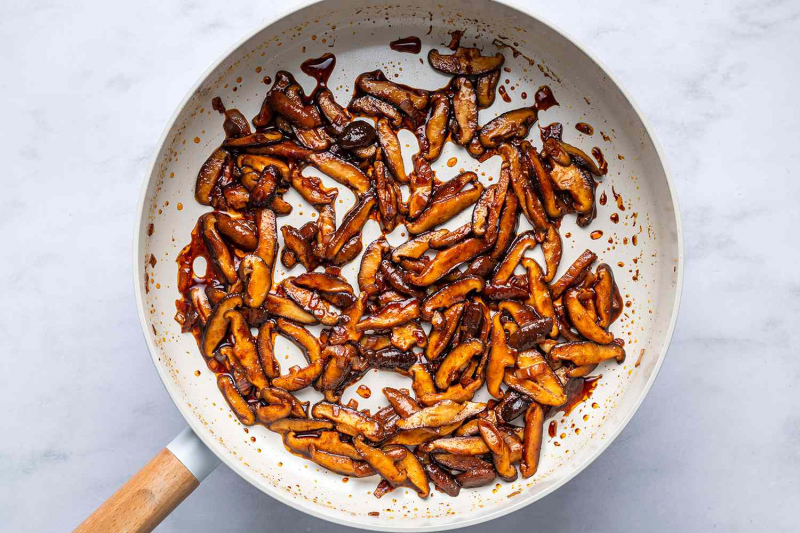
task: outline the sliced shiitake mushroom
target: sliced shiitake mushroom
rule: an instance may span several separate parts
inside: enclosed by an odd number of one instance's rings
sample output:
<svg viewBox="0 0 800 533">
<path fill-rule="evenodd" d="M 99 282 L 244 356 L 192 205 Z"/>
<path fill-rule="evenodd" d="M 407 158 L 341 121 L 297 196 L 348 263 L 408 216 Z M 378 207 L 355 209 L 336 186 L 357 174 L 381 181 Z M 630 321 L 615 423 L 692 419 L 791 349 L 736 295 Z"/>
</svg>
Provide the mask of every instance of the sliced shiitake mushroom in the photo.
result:
<svg viewBox="0 0 800 533">
<path fill-rule="evenodd" d="M 401 191 L 394 180 L 389 174 L 383 162 L 378 160 L 374 162 L 371 176 L 374 178 L 374 186 L 377 199 L 378 211 L 380 215 L 379 221 L 384 231 L 391 233 L 397 225 L 402 201 Z"/>
<path fill-rule="evenodd" d="M 477 414 L 485 409 L 486 403 L 470 402 L 459 403 L 448 400 L 420 410 L 406 418 L 397 421 L 397 427 L 401 429 L 412 429 L 426 427 L 439 427 L 459 422 Z"/>
<path fill-rule="evenodd" d="M 327 362 L 319 383 L 320 388 L 326 393 L 326 399 L 334 398 L 338 401 L 340 395 L 339 391 L 350 375 L 353 361 L 357 358 L 356 348 L 350 344 L 326 346 L 322 356 Z"/>
<path fill-rule="evenodd" d="M 558 406 L 563 404 L 567 399 L 563 386 L 549 366 L 545 363 L 545 367 L 540 367 L 545 358 L 534 350 L 518 353 L 517 364 L 520 368 L 535 366 L 543 371 L 531 379 L 517 377 L 514 370 L 507 369 L 504 378 L 505 384 L 518 391 L 529 396 L 538 403 L 545 405 Z"/>
<path fill-rule="evenodd" d="M 509 338 L 509 346 L 516 350 L 526 350 L 533 347 L 543 340 L 551 331 L 555 322 L 553 318 L 549 317 L 542 317 L 530 321 L 519 327 Z"/>
<path fill-rule="evenodd" d="M 378 141 L 381 147 L 385 163 L 393 175 L 399 182 L 404 183 L 408 181 L 402 156 L 399 140 L 388 119 L 382 117 L 377 120 L 376 129 L 378 137 Z"/>
<path fill-rule="evenodd" d="M 243 154 L 238 156 L 236 160 L 237 166 L 242 169 L 251 168 L 254 173 L 258 176 L 267 168 L 271 166 L 277 168 L 283 181 L 290 178 L 290 166 L 282 160 L 276 157 L 272 157 L 265 155 L 259 155 Z M 255 183 L 255 181 L 251 183 L 249 188 L 247 182 L 243 180 L 243 184 L 250 190 Z"/>
<path fill-rule="evenodd" d="M 425 471 L 424 467 L 417 457 L 412 452 L 407 452 L 404 457 L 397 462 L 397 466 L 400 471 L 405 473 L 407 477 L 406 484 L 411 486 L 417 493 L 419 497 L 425 499 L 430 493 L 429 481 Z M 390 452 L 392 447 L 387 447 Z"/>
<path fill-rule="evenodd" d="M 254 424 L 256 419 L 255 414 L 249 405 L 236 388 L 234 383 L 230 376 L 222 374 L 217 377 L 217 385 L 219 389 L 239 420 L 246 426 L 250 426 Z"/>
<path fill-rule="evenodd" d="M 267 378 L 262 367 L 256 345 L 250 331 L 250 327 L 241 313 L 235 309 L 231 309 L 225 313 L 225 317 L 229 322 L 232 335 L 234 341 L 233 350 L 233 354 L 240 365 L 244 368 L 247 379 L 258 391 L 268 386 Z"/>
<path fill-rule="evenodd" d="M 275 215 L 270 209 L 260 209 L 256 215 L 256 221 L 258 236 L 257 246 L 255 252 L 264 262 L 270 270 L 270 278 L 273 271 L 278 248 L 277 232 Z"/>
<path fill-rule="evenodd" d="M 417 110 L 422 110 L 426 108 L 429 100 L 428 95 L 425 91 L 403 87 L 399 85 L 387 80 L 381 71 L 375 71 L 358 76 L 356 83 L 358 88 L 365 93 L 390 103 L 396 106 L 408 114 L 411 112 L 407 109 L 408 103 Z"/>
<path fill-rule="evenodd" d="M 246 306 L 254 308 L 259 307 L 262 305 L 271 287 L 271 273 L 265 262 L 257 255 L 251 254 L 244 257 L 239 265 L 239 275 L 245 286 L 243 297 L 243 301 Z"/>
<path fill-rule="evenodd" d="M 324 368 L 324 363 L 322 359 L 319 359 L 305 367 L 294 366 L 289 369 L 289 373 L 277 377 L 272 380 L 272 386 L 291 391 L 296 391 L 307 387 L 317 379 L 321 374 Z"/>
<path fill-rule="evenodd" d="M 484 345 L 480 340 L 472 339 L 457 346 L 445 357 L 439 366 L 434 378 L 435 385 L 440 389 L 446 389 L 456 378 L 460 371 L 464 369 L 471 359 L 477 355 L 482 353 L 484 349 Z"/>
<path fill-rule="evenodd" d="M 315 445 L 311 444 L 308 449 L 309 457 L 315 463 L 331 471 L 344 476 L 359 478 L 369 477 L 377 474 L 368 464 L 362 461 L 356 461 L 351 458 L 322 451 L 317 449 Z"/>
<path fill-rule="evenodd" d="M 621 345 L 614 343 L 603 345 L 587 341 L 571 342 L 557 345 L 551 350 L 550 357 L 556 361 L 569 361 L 580 367 L 590 365 L 596 365 L 603 361 L 613 358 L 619 363 L 623 362 L 625 358 L 625 350 Z"/>
<path fill-rule="evenodd" d="M 363 254 L 357 278 L 359 287 L 362 292 L 369 294 L 375 294 L 380 290 L 378 285 L 376 284 L 378 271 L 384 255 L 391 249 L 385 237 L 381 237 L 371 243 L 367 248 Z"/>
<path fill-rule="evenodd" d="M 414 352 L 406 350 L 401 350 L 394 347 L 389 347 L 374 351 L 368 351 L 366 354 L 367 361 L 371 367 L 389 370 L 395 370 L 399 369 L 406 370 L 410 368 L 416 363 L 418 358 Z"/>
<path fill-rule="evenodd" d="M 351 408 L 326 402 L 321 402 L 314 405 L 312 409 L 312 416 L 333 421 L 336 425 L 338 430 L 340 428 L 347 430 L 342 432 L 353 435 L 360 434 L 373 441 L 379 441 L 383 439 L 385 434 L 384 429 L 378 421 L 371 417 L 361 412 Z"/>
<path fill-rule="evenodd" d="M 523 440 L 523 448 L 520 469 L 523 477 L 526 478 L 533 476 L 536 472 L 538 468 L 542 442 L 544 417 L 544 410 L 540 404 L 532 403 L 526 412 L 525 417 L 525 426 Z"/>
<path fill-rule="evenodd" d="M 299 434 L 295 431 L 287 431 L 283 437 L 283 444 L 292 451 L 299 454 L 308 455 L 310 446 L 315 446 L 318 450 L 350 458 L 356 460 L 362 460 L 361 456 L 356 449 L 351 443 L 343 441 L 340 434 L 335 431 L 322 431 L 316 434 Z M 328 424 L 332 427 L 331 422 L 325 422 Z"/>
<path fill-rule="evenodd" d="M 364 441 L 363 437 L 359 436 L 353 440 L 356 449 L 360 454 L 364 461 L 368 463 L 380 476 L 394 486 L 400 485 L 405 481 L 407 477 L 406 473 L 398 468 L 390 457 L 380 449 L 370 446 Z"/>
<path fill-rule="evenodd" d="M 189 290 L 189 297 L 193 307 L 196 311 L 198 315 L 198 318 L 202 326 L 206 325 L 212 312 L 212 307 L 206 294 L 202 288 L 196 285 Z"/>
<path fill-rule="evenodd" d="M 375 205 L 376 201 L 375 195 L 371 192 L 361 196 L 354 206 L 345 214 L 341 225 L 331 237 L 325 252 L 327 258 L 332 259 L 341 251 L 345 244 L 355 236 L 359 234 L 369 218 L 372 209 Z"/>
<path fill-rule="evenodd" d="M 301 324 L 312 325 L 317 324 L 318 320 L 311 314 L 290 299 L 276 294 L 268 294 L 264 304 L 265 309 L 271 314 L 276 316 L 283 317 Z"/>
<path fill-rule="evenodd" d="M 501 317 L 501 313 L 496 313 L 493 317 L 492 322 L 491 345 L 486 372 L 486 379 L 487 389 L 490 394 L 496 398 L 502 398 L 504 393 L 499 389 L 505 374 L 505 368 L 515 365 L 515 351 L 507 345 L 506 334 L 502 326 Z"/>
<path fill-rule="evenodd" d="M 416 235 L 422 233 L 439 225 L 443 224 L 477 201 L 483 191 L 483 185 L 478 182 L 476 182 L 474 187 L 431 201 L 423 212 L 414 220 L 405 224 L 410 234 Z"/>
<path fill-rule="evenodd" d="M 313 128 L 322 125 L 322 121 L 316 108 L 312 105 L 305 106 L 299 99 L 293 98 L 282 92 L 274 91 L 270 91 L 268 97 L 270 106 L 274 111 L 294 124 L 302 128 Z"/>
<path fill-rule="evenodd" d="M 497 473 L 503 480 L 510 482 L 516 480 L 517 476 L 516 468 L 511 463 L 511 452 L 502 434 L 495 425 L 485 419 L 479 419 L 478 425 L 481 436 L 492 453 L 494 466 Z"/>
<path fill-rule="evenodd" d="M 327 420 L 302 419 L 288 418 L 275 421 L 267 426 L 271 431 L 284 435 L 290 432 L 301 433 L 313 432 L 317 431 L 333 429 L 333 423 Z"/>
<path fill-rule="evenodd" d="M 282 254 L 282 261 L 289 270 L 293 265 L 292 260 L 299 261 L 306 269 L 310 271 L 314 269 L 319 265 L 320 261 L 319 257 L 314 253 L 314 249 L 310 240 L 305 238 L 300 230 L 288 225 L 281 226 L 281 230 L 285 245 Z M 292 254 L 290 259 L 286 258 L 289 251 Z"/>
<path fill-rule="evenodd" d="M 230 156 L 226 150 L 218 149 L 210 156 L 202 166 L 197 177 L 195 191 L 195 198 L 201 205 L 210 205 L 213 191 L 223 173 L 224 167 Z"/>
<path fill-rule="evenodd" d="M 503 141 L 515 138 L 526 138 L 531 127 L 537 121 L 537 112 L 535 108 L 531 107 L 528 107 L 506 112 L 484 125 L 480 130 L 478 138 L 482 146 L 486 148 L 495 148 Z"/>
<path fill-rule="evenodd" d="M 587 249 L 574 261 L 563 275 L 555 282 L 550 286 L 550 290 L 553 300 L 559 299 L 566 290 L 580 282 L 582 278 L 586 275 L 587 270 L 597 257 L 592 251 Z"/>
<path fill-rule="evenodd" d="M 564 306 L 572 324 L 582 336 L 591 341 L 601 344 L 610 344 L 614 339 L 613 335 L 599 326 L 591 316 L 579 298 L 579 293 L 578 289 L 573 288 L 566 291 L 564 298 Z"/>
<path fill-rule="evenodd" d="M 428 442 L 421 445 L 418 449 L 423 452 L 444 452 L 456 455 L 475 456 L 481 456 L 490 453 L 490 451 L 483 439 L 479 436 L 462 436 L 460 437 L 449 437 L 437 439 Z"/>
<path fill-rule="evenodd" d="M 295 399 L 288 391 L 277 388 L 264 388 L 260 394 L 266 405 L 256 405 L 256 417 L 259 422 L 266 425 L 289 416 L 292 412 L 293 406 Z"/>
<path fill-rule="evenodd" d="M 482 109 L 490 107 L 493 105 L 496 95 L 496 90 L 500 77 L 500 70 L 497 69 L 482 75 L 477 78 L 477 100 L 478 106 Z"/>
<path fill-rule="evenodd" d="M 549 172 L 544 166 L 535 148 L 528 142 L 524 141 L 521 146 L 532 174 L 536 179 L 544 208 L 549 217 L 555 219 L 563 215 L 563 211 L 557 199 L 553 190 L 553 184 Z"/>
<path fill-rule="evenodd" d="M 301 146 L 290 140 L 283 140 L 283 141 L 268 145 L 244 148 L 248 155 L 269 156 L 274 156 L 273 160 L 280 161 L 274 158 L 281 158 L 301 160 L 306 159 L 313 151 Z M 288 172 L 281 175 L 287 180 Z"/>
<path fill-rule="evenodd" d="M 448 308 L 465 300 L 468 294 L 472 292 L 478 293 L 483 290 L 485 283 L 483 279 L 477 276 L 468 276 L 447 285 L 438 291 L 427 297 L 423 302 L 421 309 L 422 317 L 426 320 L 430 320 L 434 311 L 444 308 Z"/>
<path fill-rule="evenodd" d="M 291 185 L 307 202 L 316 207 L 333 203 L 338 195 L 338 190 L 334 188 L 325 188 L 320 179 L 314 176 L 304 176 L 300 169 L 294 168 L 291 173 Z"/>
<path fill-rule="evenodd" d="M 348 106 L 349 110 L 355 113 L 372 117 L 385 117 L 391 121 L 392 126 L 396 128 L 402 125 L 402 116 L 399 110 L 392 105 L 379 99 L 369 95 L 364 95 L 352 100 Z"/>
<path fill-rule="evenodd" d="M 449 344 L 453 337 L 466 307 L 465 303 L 459 303 L 450 307 L 442 313 L 435 313 L 431 319 L 432 327 L 428 337 L 428 345 L 425 352 L 426 358 L 431 361 L 437 358 L 445 349 Z"/>
<path fill-rule="evenodd" d="M 354 294 L 353 288 L 345 279 L 325 273 L 317 272 L 307 272 L 296 277 L 292 282 L 297 286 L 316 291 L 328 293 L 343 293 Z"/>
<path fill-rule="evenodd" d="M 526 251 L 533 248 L 538 244 L 533 233 L 529 231 L 518 235 L 500 263 L 497 267 L 492 278 L 492 283 L 499 284 L 505 284 L 513 274 L 515 269 L 523 259 L 524 255 Z"/>
<path fill-rule="evenodd" d="M 289 320 L 278 318 L 276 324 L 279 331 L 285 338 L 300 348 L 309 363 L 313 363 L 322 358 L 322 345 L 318 339 L 304 327 Z"/>
<path fill-rule="evenodd" d="M 324 87 L 320 87 L 314 93 L 317 105 L 325 118 L 328 122 L 329 126 L 333 133 L 340 134 L 346 125 L 351 122 L 351 117 L 350 113 L 336 102 L 331 91 Z"/>
<path fill-rule="evenodd" d="M 331 304 L 324 300 L 315 292 L 298 286 L 294 282 L 294 278 L 290 277 L 283 280 L 281 285 L 288 297 L 304 309 L 309 312 L 321 323 L 327 325 L 336 325 L 339 320 L 339 313 L 335 310 Z"/>
<path fill-rule="evenodd" d="M 213 213 L 207 213 L 201 217 L 199 222 L 202 237 L 205 243 L 211 257 L 213 264 L 224 277 L 228 283 L 233 284 L 238 280 L 232 255 L 228 247 L 224 242 L 217 228 L 217 216 Z"/>
<path fill-rule="evenodd" d="M 259 331 L 256 341 L 256 345 L 261 365 L 267 377 L 271 379 L 280 375 L 280 366 L 274 354 L 274 341 L 275 331 L 273 322 L 267 321 L 259 327 Z"/>
<path fill-rule="evenodd" d="M 234 218 L 223 213 L 215 213 L 216 221 L 216 227 L 219 233 L 239 248 L 246 251 L 252 251 L 256 249 L 258 243 L 257 228 L 253 223 L 246 219 Z"/>
<path fill-rule="evenodd" d="M 453 121 L 454 141 L 461 146 L 467 146 L 475 135 L 478 129 L 478 105 L 476 91 L 472 82 L 468 78 L 460 77 L 455 79 L 454 84 L 455 92 L 453 96 L 454 123 Z"/>
<path fill-rule="evenodd" d="M 439 157 L 444 146 L 447 134 L 447 128 L 450 115 L 450 103 L 448 97 L 442 93 L 434 93 L 431 97 L 431 113 L 425 127 L 425 133 L 427 148 L 424 152 L 423 157 L 428 161 L 435 161 Z"/>
<path fill-rule="evenodd" d="M 227 332 L 229 324 L 229 319 L 226 315 L 228 311 L 239 308 L 243 303 L 242 295 L 237 294 L 224 297 L 216 306 L 213 311 L 203 332 L 201 343 L 201 351 L 206 358 L 210 358 L 214 356 L 214 351 L 225 336 Z"/>
<path fill-rule="evenodd" d="M 522 265 L 527 269 L 529 297 L 526 302 L 534 308 L 539 316 L 545 318 L 552 318 L 553 324 L 549 336 L 555 338 L 559 334 L 558 325 L 555 320 L 556 316 L 549 288 L 545 282 L 544 275 L 541 268 L 536 261 L 530 258 L 523 258 Z"/>
<path fill-rule="evenodd" d="M 581 166 L 584 167 L 593 174 L 597 176 L 604 176 L 607 172 L 607 166 L 598 167 L 594 162 L 591 157 L 582 150 L 559 139 L 558 143 L 565 152 L 571 156 L 572 160 Z"/>
<path fill-rule="evenodd" d="M 452 475 L 435 463 L 428 459 L 421 462 L 428 477 L 437 488 L 446 494 L 452 497 L 459 496 L 461 486 L 456 482 Z M 418 457 L 425 456 L 419 452 L 414 452 Z"/>
<path fill-rule="evenodd" d="M 603 328 L 608 328 L 612 321 L 612 308 L 614 297 L 614 288 L 615 284 L 614 279 L 613 272 L 607 264 L 601 264 L 596 268 L 597 276 L 597 280 L 594 285 L 595 301 L 594 300 L 598 321 L 598 325 Z"/>
<path fill-rule="evenodd" d="M 234 149 L 239 149 L 260 146 L 279 142 L 284 138 L 280 131 L 271 130 L 269 131 L 257 132 L 233 138 L 226 138 L 223 144 L 224 147 Z"/>
<path fill-rule="evenodd" d="M 350 188 L 358 193 L 364 193 L 368 190 L 370 185 L 369 180 L 365 174 L 356 166 L 341 159 L 329 152 L 321 152 L 308 155 L 307 160 L 319 170 L 336 181 Z"/>
<path fill-rule="evenodd" d="M 411 298 L 397 302 L 394 302 L 387 305 L 371 316 L 363 318 L 356 326 L 357 331 L 382 330 L 387 330 L 415 319 L 420 316 L 420 309 L 419 300 L 414 298 Z"/>
<path fill-rule="evenodd" d="M 410 351 L 413 347 L 424 348 L 427 346 L 427 337 L 423 328 L 416 322 L 412 321 L 402 325 L 392 327 L 391 338 L 392 345 L 402 351 Z"/>
<path fill-rule="evenodd" d="M 486 250 L 487 246 L 485 241 L 480 238 L 467 238 L 449 248 L 439 251 L 426 267 L 420 273 L 414 273 L 409 276 L 409 281 L 418 286 L 427 286 L 434 283 L 449 273 L 456 267 L 462 263 L 469 261 Z"/>
<path fill-rule="evenodd" d="M 458 47 L 454 54 L 448 55 L 440 54 L 437 49 L 432 49 L 428 55 L 428 61 L 433 68 L 442 72 L 455 75 L 478 75 L 487 73 L 496 70 L 502 66 L 504 62 L 504 58 L 503 54 L 499 52 L 493 56 L 482 56 L 480 50 L 476 48 Z"/>
<path fill-rule="evenodd" d="M 575 211 L 579 213 L 589 213 L 594 207 L 594 185 L 591 180 L 591 177 L 585 174 L 577 165 L 573 164 L 566 166 L 560 165 L 551 158 L 553 168 L 550 173 L 553 183 L 559 190 L 568 192 L 571 196 L 573 201 L 572 206 Z"/>
<path fill-rule="evenodd" d="M 407 394 L 399 390 L 389 387 L 385 387 L 382 391 L 393 408 L 401 417 L 406 418 L 410 416 L 421 409 L 420 405 L 412 398 Z"/>
</svg>

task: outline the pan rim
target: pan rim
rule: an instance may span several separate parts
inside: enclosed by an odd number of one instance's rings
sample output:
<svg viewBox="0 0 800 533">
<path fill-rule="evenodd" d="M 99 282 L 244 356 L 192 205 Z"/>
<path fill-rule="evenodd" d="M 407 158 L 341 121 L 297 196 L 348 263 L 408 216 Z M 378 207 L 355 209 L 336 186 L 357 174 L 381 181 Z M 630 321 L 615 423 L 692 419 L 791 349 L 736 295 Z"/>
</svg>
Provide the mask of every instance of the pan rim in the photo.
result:
<svg viewBox="0 0 800 533">
<path fill-rule="evenodd" d="M 157 361 L 157 350 L 149 332 L 140 280 L 142 279 L 140 249 L 140 238 L 148 186 L 153 178 L 161 151 L 172 128 L 190 100 L 213 71 L 250 39 L 270 26 L 297 12 L 326 1 L 322 0 L 308 0 L 293 8 L 283 10 L 273 17 L 267 17 L 260 26 L 245 35 L 225 51 L 202 72 L 181 101 L 168 121 L 157 143 L 146 172 L 137 205 L 137 217 L 134 224 L 133 247 L 133 282 L 140 324 L 150 356 L 162 383 L 176 407 L 193 431 L 214 454 L 238 475 L 267 495 L 295 509 L 320 519 L 347 526 L 377 531 L 441 531 L 477 525 L 514 512 L 544 498 L 571 480 L 598 458 L 622 432 L 637 412 L 658 376 L 671 343 L 680 309 L 685 265 L 683 231 L 678 196 L 665 154 L 651 125 L 629 92 L 599 58 L 563 29 L 524 6 L 515 5 L 509 0 L 491 0 L 545 25 L 573 45 L 596 65 L 617 88 L 636 114 L 654 147 L 659 163 L 663 169 L 673 206 L 678 250 L 675 292 L 672 315 L 652 373 L 638 397 L 633 401 L 628 413 L 593 453 L 551 486 L 534 496 L 522 497 L 507 507 L 467 519 L 448 523 L 407 527 L 359 522 L 357 517 L 349 518 L 343 513 L 327 514 L 325 508 L 306 501 L 292 499 L 268 485 L 259 483 L 250 477 L 243 466 L 222 449 L 217 441 L 192 413 L 178 391 L 168 385 L 168 373 Z"/>
</svg>

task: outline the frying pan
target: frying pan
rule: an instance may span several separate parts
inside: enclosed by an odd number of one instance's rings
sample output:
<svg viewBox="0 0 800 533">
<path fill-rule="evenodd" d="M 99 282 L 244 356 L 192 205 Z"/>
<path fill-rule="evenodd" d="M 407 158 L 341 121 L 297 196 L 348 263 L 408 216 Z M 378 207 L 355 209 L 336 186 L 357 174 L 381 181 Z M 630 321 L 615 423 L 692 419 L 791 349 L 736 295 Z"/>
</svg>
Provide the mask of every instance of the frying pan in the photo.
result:
<svg viewBox="0 0 800 533">
<path fill-rule="evenodd" d="M 683 266 L 681 227 L 675 192 L 656 140 L 630 97 L 592 55 L 551 25 L 528 13 L 501 3 L 472 0 L 452 0 L 442 4 L 420 0 L 381 5 L 361 0 L 330 0 L 308 4 L 277 19 L 244 39 L 209 69 L 181 103 L 162 136 L 141 194 L 134 246 L 135 293 L 144 335 L 158 374 L 189 427 L 78 528 L 87 531 L 154 528 L 221 461 L 266 494 L 311 515 L 345 525 L 384 531 L 428 531 L 461 527 L 487 521 L 533 503 L 567 482 L 599 455 L 625 427 L 651 387 L 666 354 L 678 312 Z M 219 95 L 228 107 L 237 107 L 249 118 L 256 114 L 267 88 L 263 79 L 281 69 L 290 70 L 308 92 L 315 81 L 299 72 L 301 62 L 331 51 L 338 61 L 328 84 L 341 104 L 348 102 L 355 77 L 361 72 L 382 68 L 388 77 L 416 87 L 435 89 L 444 86 L 448 78 L 432 70 L 423 59 L 432 47 L 443 49 L 454 30 L 465 30 L 463 43 L 493 53 L 502 45 L 508 69 L 500 78 L 512 102 L 497 98 L 493 107 L 480 113 L 482 124 L 504 111 L 530 104 L 538 87 L 548 83 L 560 104 L 540 114 L 539 123 L 563 122 L 565 140 L 586 149 L 599 146 L 609 162 L 609 174 L 599 183 L 598 217 L 588 229 L 581 229 L 567 216 L 560 230 L 565 244 L 561 272 L 587 247 L 598 253 L 599 260 L 613 266 L 626 304 L 623 317 L 611 330 L 626 341 L 628 357 L 624 364 L 605 363 L 595 371 L 602 376 L 589 398 L 568 414 L 555 415 L 556 436 L 544 438 L 540 468 L 535 477 L 464 491 L 457 499 L 435 492 L 425 501 L 409 490 L 399 489 L 379 500 L 370 494 L 377 480 L 344 480 L 286 452 L 278 436 L 259 426 L 244 429 L 227 407 L 190 334 L 181 334 L 175 315 L 177 256 L 204 208 L 193 200 L 195 176 L 202 163 L 223 138 L 220 115 L 211 108 L 211 99 Z M 477 170 L 484 180 L 499 173 L 499 157 L 480 165 L 450 143 L 434 167 L 440 179 L 448 179 L 461 170 Z M 409 381 L 390 372 L 369 372 L 362 383 L 378 393 L 367 399 L 356 396 L 352 386 L 343 399 L 356 398 L 362 408 L 380 406 L 381 386 L 409 387 Z M 286 198 L 296 207 L 291 215 L 278 221 L 298 226 L 309 220 L 312 209 L 291 191 Z M 417 55 L 390 50 L 389 41 L 413 35 L 422 38 L 422 52 Z M 276 351 L 285 369 L 301 359 L 292 346 L 279 340 Z M 354 199 L 343 189 L 336 210 L 340 219 Z M 417 147 L 412 136 L 400 137 L 408 160 Z M 573 127 L 580 121 L 594 126 L 594 135 L 581 134 Z M 363 242 L 368 243 L 379 234 L 375 226 L 366 226 Z M 342 272 L 353 282 L 358 258 Z M 287 275 L 278 264 L 276 280 Z M 456 227 L 465 221 L 457 217 L 449 226 Z"/>
</svg>

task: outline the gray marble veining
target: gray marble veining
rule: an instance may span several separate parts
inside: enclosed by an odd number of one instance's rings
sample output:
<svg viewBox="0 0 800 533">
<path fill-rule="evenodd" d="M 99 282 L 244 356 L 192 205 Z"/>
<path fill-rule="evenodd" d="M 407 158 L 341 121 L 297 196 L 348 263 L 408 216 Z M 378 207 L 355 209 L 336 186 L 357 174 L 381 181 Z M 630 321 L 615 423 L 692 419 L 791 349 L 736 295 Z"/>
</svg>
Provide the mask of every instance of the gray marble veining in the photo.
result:
<svg viewBox="0 0 800 533">
<path fill-rule="evenodd" d="M 798 131 L 800 71 L 795 67 L 800 48 L 800 3 L 793 1 L 626 2 L 613 0 L 604 3 L 521 1 L 583 42 L 622 80 L 652 123 L 665 149 L 677 185 L 685 229 L 687 264 L 682 310 L 672 347 L 659 378 L 636 417 L 610 448 L 582 474 L 554 494 L 528 508 L 473 530 L 599 531 L 796 531 L 800 526 L 795 507 L 800 499 L 800 422 L 795 385 L 800 377 L 800 292 L 797 200 L 800 196 Z M 149 360 L 136 317 L 130 270 L 131 237 L 136 201 L 148 159 L 169 115 L 202 70 L 241 36 L 259 26 L 271 5 L 233 0 L 224 4 L 169 0 L 116 3 L 83 0 L 64 5 L 45 1 L 7 4 L 0 19 L 0 71 L 2 190 L 0 197 L 3 290 L 0 323 L 6 372 L 0 374 L 0 391 L 5 406 L 0 443 L 0 529 L 8 532 L 70 530 L 184 427 Z M 161 526 L 160 531 L 289 530 L 341 530 L 269 499 L 225 468 L 220 468 Z"/>
</svg>

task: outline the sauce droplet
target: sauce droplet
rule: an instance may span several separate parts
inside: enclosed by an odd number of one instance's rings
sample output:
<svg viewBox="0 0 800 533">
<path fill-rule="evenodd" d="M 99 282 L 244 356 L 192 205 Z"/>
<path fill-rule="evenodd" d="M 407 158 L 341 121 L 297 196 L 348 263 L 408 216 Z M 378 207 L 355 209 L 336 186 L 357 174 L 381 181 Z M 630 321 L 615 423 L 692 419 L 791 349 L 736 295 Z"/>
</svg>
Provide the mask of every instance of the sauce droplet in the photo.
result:
<svg viewBox="0 0 800 533">
<path fill-rule="evenodd" d="M 458 161 L 456 157 L 452 157 L 446 162 L 447 166 L 452 168 L 453 167 L 456 165 Z"/>
<path fill-rule="evenodd" d="M 548 435 L 552 438 L 556 437 L 557 427 L 557 422 L 554 420 L 552 420 L 549 425 L 548 430 Z"/>
<path fill-rule="evenodd" d="M 370 397 L 371 395 L 371 391 L 367 386 L 363 385 L 359 385 L 359 386 L 356 391 L 358 395 L 365 399 Z"/>
<path fill-rule="evenodd" d="M 619 214 L 617 213 L 613 213 L 610 217 L 611 221 L 616 224 L 617 223 L 619 222 Z"/>
<path fill-rule="evenodd" d="M 538 89 L 535 95 L 535 102 L 534 106 L 537 111 L 545 111 L 551 107 L 559 105 L 554 96 L 549 86 L 545 85 Z"/>
<path fill-rule="evenodd" d="M 587 123 L 581 122 L 580 122 L 575 125 L 575 129 L 587 135 L 593 135 L 594 131 L 592 126 Z"/>
<path fill-rule="evenodd" d="M 613 186 L 612 187 L 612 192 L 616 202 L 617 206 L 620 211 L 625 211 L 625 207 L 623 201 L 622 196 L 616 192 Z"/>
<path fill-rule="evenodd" d="M 415 36 L 408 36 L 410 37 L 401 38 L 391 42 L 390 47 L 392 50 L 403 53 L 418 54 L 421 50 L 421 39 Z"/>
<path fill-rule="evenodd" d="M 591 239 L 596 240 L 602 237 L 603 236 L 603 232 L 600 230 L 596 230 L 590 233 L 590 235 Z"/>
<path fill-rule="evenodd" d="M 511 99 L 509 95 L 508 95 L 504 85 L 500 85 L 498 88 L 498 92 L 502 98 L 506 103 L 510 103 Z"/>
<path fill-rule="evenodd" d="M 312 58 L 305 61 L 301 64 L 301 71 L 317 80 L 317 83 L 321 86 L 325 86 L 336 64 L 336 59 L 334 55 L 330 53 L 326 53 L 318 58 Z"/>
<path fill-rule="evenodd" d="M 599 200 L 599 204 L 602 205 L 606 205 L 607 201 L 607 196 L 605 191 L 603 191 L 600 196 Z"/>
</svg>

